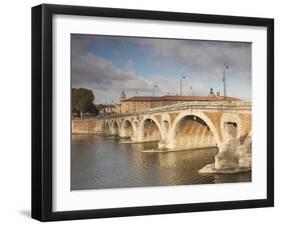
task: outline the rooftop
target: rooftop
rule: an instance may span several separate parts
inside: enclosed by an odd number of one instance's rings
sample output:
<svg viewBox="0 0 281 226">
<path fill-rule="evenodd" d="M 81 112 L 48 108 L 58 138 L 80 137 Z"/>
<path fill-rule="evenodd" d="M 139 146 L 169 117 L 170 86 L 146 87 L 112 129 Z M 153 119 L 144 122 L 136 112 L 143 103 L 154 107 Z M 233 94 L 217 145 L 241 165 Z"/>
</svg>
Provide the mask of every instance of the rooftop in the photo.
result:
<svg viewBox="0 0 281 226">
<path fill-rule="evenodd" d="M 119 104 L 99 104 L 95 106 L 99 109 L 108 108 L 115 108 L 119 106 Z"/>
<path fill-rule="evenodd" d="M 170 96 L 171 95 L 167 95 L 163 96 L 135 96 L 120 101 L 122 102 L 139 101 L 141 102 L 150 101 L 220 101 L 224 100 L 224 96 L 174 96 L 176 95 Z M 230 101 L 237 101 L 242 100 L 237 98 L 231 97 L 226 97 L 225 100 Z"/>
</svg>

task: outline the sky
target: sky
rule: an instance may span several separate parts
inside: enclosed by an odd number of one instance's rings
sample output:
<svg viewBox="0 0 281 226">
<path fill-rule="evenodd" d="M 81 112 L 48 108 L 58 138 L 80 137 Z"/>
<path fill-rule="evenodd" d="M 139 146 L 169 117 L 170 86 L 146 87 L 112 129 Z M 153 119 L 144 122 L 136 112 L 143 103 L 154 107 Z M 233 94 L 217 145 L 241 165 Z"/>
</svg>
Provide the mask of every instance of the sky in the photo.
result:
<svg viewBox="0 0 281 226">
<path fill-rule="evenodd" d="M 228 69 L 225 70 L 226 78 L 227 96 L 237 97 L 246 100 L 251 100 L 251 43 L 201 40 L 169 39 L 94 35 L 76 34 L 71 34 L 71 63 L 72 87 L 77 88 L 84 88 L 91 89 L 95 96 L 95 104 L 101 104 L 119 103 L 120 99 L 120 94 L 124 90 L 127 97 L 138 96 L 152 96 L 154 86 L 154 92 L 155 96 L 171 95 L 180 95 L 180 80 L 182 80 L 182 95 L 200 95 L 207 96 L 211 87 L 215 92 L 219 91 L 223 96 L 223 75 L 224 65 L 228 65 Z"/>
</svg>

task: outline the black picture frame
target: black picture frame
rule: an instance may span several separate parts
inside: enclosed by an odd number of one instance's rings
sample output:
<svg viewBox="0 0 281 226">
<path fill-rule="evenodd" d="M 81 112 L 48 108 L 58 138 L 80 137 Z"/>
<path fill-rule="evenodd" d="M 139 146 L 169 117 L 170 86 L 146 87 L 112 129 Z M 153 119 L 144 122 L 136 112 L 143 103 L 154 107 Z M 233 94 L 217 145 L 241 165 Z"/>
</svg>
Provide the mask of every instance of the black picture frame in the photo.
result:
<svg viewBox="0 0 281 226">
<path fill-rule="evenodd" d="M 74 6 L 43 4 L 32 8 L 32 218 L 42 221 L 49 221 L 114 217 L 157 214 L 219 210 L 265 207 L 269 207 L 274 206 L 274 19 L 264 18 L 242 17 L 169 12 L 137 10 L 127 9 Z M 124 208 L 116 208 L 72 211 L 54 212 L 52 208 L 53 197 L 52 192 L 52 125 L 52 111 L 53 109 L 52 94 L 52 20 L 54 14 L 122 18 L 189 22 L 219 24 L 236 25 L 259 26 L 267 28 L 267 140 L 267 198 L 254 200 L 217 202 L 186 204 L 175 204 L 155 206 L 148 206 Z"/>
</svg>

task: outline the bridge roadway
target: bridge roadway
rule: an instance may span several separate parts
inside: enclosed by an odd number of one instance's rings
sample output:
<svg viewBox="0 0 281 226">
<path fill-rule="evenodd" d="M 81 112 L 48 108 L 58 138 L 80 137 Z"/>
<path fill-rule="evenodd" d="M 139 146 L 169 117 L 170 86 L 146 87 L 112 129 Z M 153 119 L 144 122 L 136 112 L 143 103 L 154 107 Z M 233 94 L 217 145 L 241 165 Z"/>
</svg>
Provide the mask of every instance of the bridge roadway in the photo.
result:
<svg viewBox="0 0 281 226">
<path fill-rule="evenodd" d="M 126 137 L 130 138 L 132 142 L 144 142 L 157 141 L 159 149 L 168 150 L 175 150 L 214 147 L 218 147 L 218 153 L 215 157 L 214 163 L 203 168 L 200 173 L 231 173 L 249 170 L 251 169 L 251 130 L 252 126 L 251 109 L 251 102 L 241 101 L 195 101 L 189 103 L 185 102 L 152 109 L 144 112 L 137 112 L 90 118 L 73 118 L 72 123 L 72 133 L 106 133 L 122 137 Z"/>
</svg>

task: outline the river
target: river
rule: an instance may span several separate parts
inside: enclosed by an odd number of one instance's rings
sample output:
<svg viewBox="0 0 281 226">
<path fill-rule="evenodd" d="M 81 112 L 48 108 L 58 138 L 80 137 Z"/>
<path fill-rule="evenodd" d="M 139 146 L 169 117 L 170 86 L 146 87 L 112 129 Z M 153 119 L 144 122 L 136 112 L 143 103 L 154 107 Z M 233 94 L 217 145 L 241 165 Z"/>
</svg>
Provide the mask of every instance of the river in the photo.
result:
<svg viewBox="0 0 281 226">
<path fill-rule="evenodd" d="M 245 182 L 251 181 L 251 172 L 240 173 L 236 174 L 199 174 L 198 171 L 207 164 L 214 162 L 214 157 L 217 151 L 215 148 L 180 151 L 179 152 L 155 153 L 141 152 L 144 150 L 152 149 L 157 147 L 157 143 L 141 143 L 137 144 L 121 143 L 122 139 L 111 136 L 93 135 L 72 135 L 71 166 L 71 190 L 96 189 L 134 187 L 160 186 L 202 184 L 224 183 Z"/>
</svg>

